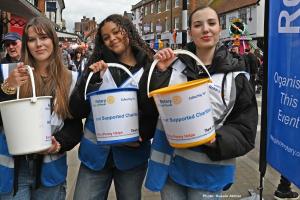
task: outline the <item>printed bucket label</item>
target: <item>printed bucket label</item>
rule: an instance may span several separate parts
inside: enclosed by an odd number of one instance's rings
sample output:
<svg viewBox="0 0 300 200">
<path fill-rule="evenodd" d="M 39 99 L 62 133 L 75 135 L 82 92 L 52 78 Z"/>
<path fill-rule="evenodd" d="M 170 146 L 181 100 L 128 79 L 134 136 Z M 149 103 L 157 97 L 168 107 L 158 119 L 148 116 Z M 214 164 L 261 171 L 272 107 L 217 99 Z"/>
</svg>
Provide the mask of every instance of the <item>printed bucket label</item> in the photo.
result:
<svg viewBox="0 0 300 200">
<path fill-rule="evenodd" d="M 97 141 L 106 141 L 106 142 L 134 138 L 139 136 L 138 119 L 138 113 L 137 98 L 136 91 L 120 91 L 118 92 L 101 94 L 97 94 L 90 97 L 95 127 L 97 139 Z"/>
<path fill-rule="evenodd" d="M 170 144 L 180 144 L 199 143 L 199 141 L 204 140 L 212 136 L 215 132 L 213 119 L 212 114 L 212 110 L 209 98 L 208 89 L 208 84 L 206 83 L 195 87 L 180 91 L 167 94 L 157 95 L 154 96 L 155 101 L 161 117 L 162 123 L 166 133 L 167 138 Z"/>
</svg>

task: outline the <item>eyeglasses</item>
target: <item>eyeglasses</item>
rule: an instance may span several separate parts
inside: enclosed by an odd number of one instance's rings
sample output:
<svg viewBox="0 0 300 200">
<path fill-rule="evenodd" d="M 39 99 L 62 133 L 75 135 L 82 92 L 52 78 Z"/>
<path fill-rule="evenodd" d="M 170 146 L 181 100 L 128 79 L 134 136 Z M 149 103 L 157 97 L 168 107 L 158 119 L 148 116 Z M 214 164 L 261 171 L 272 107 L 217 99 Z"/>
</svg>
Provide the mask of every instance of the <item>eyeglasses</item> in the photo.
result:
<svg viewBox="0 0 300 200">
<path fill-rule="evenodd" d="M 13 41 L 9 42 L 5 42 L 4 46 L 7 48 L 8 47 L 11 45 L 16 46 L 17 44 L 17 42 L 16 41 Z"/>
</svg>

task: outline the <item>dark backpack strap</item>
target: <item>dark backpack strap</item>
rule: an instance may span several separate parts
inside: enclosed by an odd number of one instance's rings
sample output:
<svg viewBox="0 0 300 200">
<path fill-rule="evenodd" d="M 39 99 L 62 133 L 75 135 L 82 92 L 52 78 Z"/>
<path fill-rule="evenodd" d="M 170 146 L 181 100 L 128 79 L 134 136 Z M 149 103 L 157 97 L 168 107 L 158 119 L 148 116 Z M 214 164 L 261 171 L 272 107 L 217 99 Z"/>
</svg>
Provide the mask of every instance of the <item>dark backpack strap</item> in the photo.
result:
<svg viewBox="0 0 300 200">
<path fill-rule="evenodd" d="M 224 96 L 224 88 L 227 74 L 229 73 L 227 71 L 224 75 L 223 80 L 222 78 L 221 92 L 221 96 L 223 103 L 227 108 L 228 105 L 226 103 Z"/>
</svg>

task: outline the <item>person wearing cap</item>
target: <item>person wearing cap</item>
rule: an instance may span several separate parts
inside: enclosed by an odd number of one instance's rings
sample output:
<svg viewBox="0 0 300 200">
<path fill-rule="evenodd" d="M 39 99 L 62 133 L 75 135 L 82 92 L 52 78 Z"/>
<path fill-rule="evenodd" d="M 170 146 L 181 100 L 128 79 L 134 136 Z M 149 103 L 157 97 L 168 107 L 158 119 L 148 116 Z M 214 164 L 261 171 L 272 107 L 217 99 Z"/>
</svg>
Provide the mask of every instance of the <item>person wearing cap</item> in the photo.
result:
<svg viewBox="0 0 300 200">
<path fill-rule="evenodd" d="M 2 37 L 2 41 L 7 52 L 6 57 L 3 58 L 0 63 L 12 63 L 19 62 L 19 61 L 21 57 L 21 48 L 22 44 L 21 37 L 18 33 L 12 32 L 5 34 L 3 38 Z"/>
</svg>

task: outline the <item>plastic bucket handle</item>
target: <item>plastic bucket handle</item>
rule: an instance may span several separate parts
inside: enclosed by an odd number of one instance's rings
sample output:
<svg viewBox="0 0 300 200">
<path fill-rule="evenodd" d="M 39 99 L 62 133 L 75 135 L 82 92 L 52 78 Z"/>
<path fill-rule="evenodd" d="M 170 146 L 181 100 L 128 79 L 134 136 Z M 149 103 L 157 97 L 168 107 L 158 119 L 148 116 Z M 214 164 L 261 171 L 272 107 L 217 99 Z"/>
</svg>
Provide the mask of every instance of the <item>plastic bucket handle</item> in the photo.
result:
<svg viewBox="0 0 300 200">
<path fill-rule="evenodd" d="M 119 68 L 125 71 L 133 80 L 137 87 L 138 87 L 138 84 L 132 73 L 125 67 L 123 65 L 116 63 L 107 63 L 108 67 L 114 67 Z M 84 94 L 85 100 L 87 99 L 86 96 L 87 88 L 91 78 L 93 76 L 94 72 L 90 72 L 87 79 L 85 87 Z"/>
<path fill-rule="evenodd" d="M 194 54 L 189 51 L 180 49 L 178 50 L 174 50 L 174 54 L 184 54 L 189 56 L 193 58 L 196 62 L 200 64 L 201 66 L 205 71 L 208 75 L 210 80 L 212 81 L 211 75 L 210 74 L 205 66 L 201 60 Z M 149 71 L 147 82 L 147 94 L 149 98 L 149 90 L 151 78 L 153 72 L 156 65 L 159 61 L 158 59 L 155 59 L 152 64 Z"/>
<path fill-rule="evenodd" d="M 31 68 L 29 65 L 25 65 L 25 68 L 26 66 L 28 72 L 30 76 L 32 88 L 32 93 L 33 95 L 31 99 L 31 102 L 37 102 L 37 100 L 35 88 L 35 82 L 32 69 Z M 17 90 L 17 99 L 19 99 L 19 92 L 20 88 L 18 85 Z"/>
</svg>

